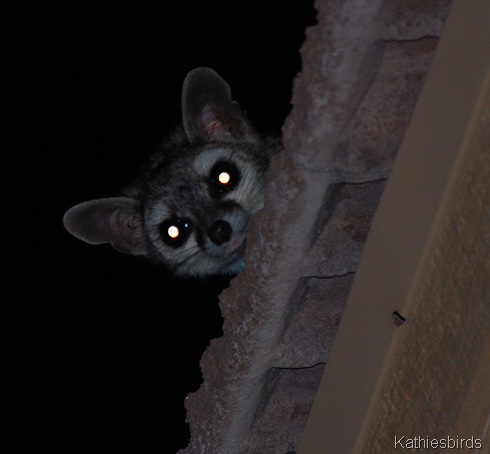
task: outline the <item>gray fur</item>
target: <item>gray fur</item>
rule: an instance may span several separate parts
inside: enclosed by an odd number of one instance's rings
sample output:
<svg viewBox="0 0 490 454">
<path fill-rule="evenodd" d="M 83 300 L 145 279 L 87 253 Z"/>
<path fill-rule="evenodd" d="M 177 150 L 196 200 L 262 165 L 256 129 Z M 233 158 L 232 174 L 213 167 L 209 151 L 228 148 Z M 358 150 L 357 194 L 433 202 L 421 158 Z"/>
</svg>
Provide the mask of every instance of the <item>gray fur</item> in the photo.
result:
<svg viewBox="0 0 490 454">
<path fill-rule="evenodd" d="M 74 236 L 90 244 L 109 243 L 118 251 L 147 257 L 170 268 L 179 276 L 203 276 L 238 273 L 244 266 L 245 235 L 250 218 L 263 204 L 263 177 L 272 155 L 281 149 L 279 140 L 259 137 L 254 131 L 236 102 L 232 100 L 229 86 L 219 75 L 209 68 L 197 68 L 189 73 L 184 81 L 182 93 L 182 126 L 163 142 L 160 148 L 141 169 L 132 185 L 123 190 L 121 196 L 84 202 L 69 209 L 63 217 L 64 227 Z M 231 176 L 230 184 L 221 183 L 216 179 L 220 173 Z M 178 228 L 181 234 L 177 240 L 168 237 L 167 232 Z"/>
</svg>

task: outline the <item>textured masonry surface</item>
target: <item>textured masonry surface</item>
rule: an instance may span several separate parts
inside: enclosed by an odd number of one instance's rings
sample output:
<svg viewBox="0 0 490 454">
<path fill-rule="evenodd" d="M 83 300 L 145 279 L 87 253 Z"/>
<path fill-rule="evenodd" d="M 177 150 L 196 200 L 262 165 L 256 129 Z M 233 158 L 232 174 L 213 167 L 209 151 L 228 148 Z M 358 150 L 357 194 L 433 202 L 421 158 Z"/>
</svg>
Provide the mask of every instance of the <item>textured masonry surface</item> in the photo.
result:
<svg viewBox="0 0 490 454">
<path fill-rule="evenodd" d="M 417 99 L 450 6 L 450 0 L 398 0 L 387 2 L 380 0 L 317 0 L 318 24 L 306 30 L 306 40 L 301 50 L 303 69 L 295 81 L 292 100 L 293 108 L 283 128 L 284 151 L 273 159 L 268 176 L 266 207 L 254 220 L 251 228 L 247 259 L 248 267 L 219 298 L 224 322 L 224 336 L 213 340 L 200 361 L 204 380 L 201 388 L 186 399 L 187 418 L 191 428 L 191 442 L 181 454 L 254 454 L 295 453 L 328 356 L 357 267 L 370 224 Z"/>
</svg>

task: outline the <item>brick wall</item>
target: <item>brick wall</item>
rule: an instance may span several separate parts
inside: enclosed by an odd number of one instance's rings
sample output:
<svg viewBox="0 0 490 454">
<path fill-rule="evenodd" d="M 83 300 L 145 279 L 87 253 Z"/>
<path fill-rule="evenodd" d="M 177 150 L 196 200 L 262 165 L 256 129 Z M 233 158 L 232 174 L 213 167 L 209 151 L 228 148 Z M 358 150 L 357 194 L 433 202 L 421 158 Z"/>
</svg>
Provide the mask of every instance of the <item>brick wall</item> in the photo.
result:
<svg viewBox="0 0 490 454">
<path fill-rule="evenodd" d="M 207 453 L 217 454 L 244 453 L 269 454 L 295 452 L 323 371 L 374 213 L 421 88 L 451 3 L 447 0 L 394 1 L 366 0 L 325 1 L 317 0 L 318 24 L 306 30 L 306 41 L 301 50 L 303 69 L 295 81 L 292 100 L 293 109 L 283 129 L 284 151 L 273 159 L 268 176 L 265 207 L 252 222 L 247 255 L 247 268 L 219 298 L 224 322 L 224 337 L 212 340 L 201 361 L 204 384 L 186 400 L 187 418 L 191 427 L 191 442 L 182 454 Z"/>
</svg>

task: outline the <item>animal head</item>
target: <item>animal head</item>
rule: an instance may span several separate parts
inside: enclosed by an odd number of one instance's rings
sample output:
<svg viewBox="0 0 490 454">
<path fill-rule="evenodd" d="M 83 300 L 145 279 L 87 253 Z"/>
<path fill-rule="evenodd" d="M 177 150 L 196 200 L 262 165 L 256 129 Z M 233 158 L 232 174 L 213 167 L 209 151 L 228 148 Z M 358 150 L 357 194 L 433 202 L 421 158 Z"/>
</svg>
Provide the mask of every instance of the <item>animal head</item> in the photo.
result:
<svg viewBox="0 0 490 454">
<path fill-rule="evenodd" d="M 184 81 L 182 93 L 182 126 L 172 133 L 142 168 L 133 183 L 122 191 L 119 196 L 88 201 L 74 206 L 65 213 L 63 220 L 65 228 L 74 236 L 90 244 L 109 243 L 118 251 L 146 257 L 171 269 L 178 276 L 205 276 L 236 273 L 243 270 L 247 228 L 250 218 L 263 205 L 263 178 L 272 155 L 280 149 L 279 140 L 263 139 L 256 134 L 237 103 L 232 100 L 229 86 L 217 73 L 208 68 L 197 68 L 189 73 Z"/>
</svg>

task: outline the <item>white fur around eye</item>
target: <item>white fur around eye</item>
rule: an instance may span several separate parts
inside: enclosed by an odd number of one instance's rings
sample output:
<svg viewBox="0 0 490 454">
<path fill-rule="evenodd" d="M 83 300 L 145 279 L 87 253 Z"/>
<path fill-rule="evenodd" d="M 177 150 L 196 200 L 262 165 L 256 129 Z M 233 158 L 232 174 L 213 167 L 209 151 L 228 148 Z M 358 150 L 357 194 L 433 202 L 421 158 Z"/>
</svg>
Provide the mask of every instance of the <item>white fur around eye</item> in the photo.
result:
<svg viewBox="0 0 490 454">
<path fill-rule="evenodd" d="M 244 163 L 241 167 L 240 183 L 236 189 L 222 199 L 225 200 L 229 200 L 239 204 L 248 214 L 253 214 L 263 207 L 263 198 L 262 187 L 257 180 L 257 175 L 255 169 L 248 163 Z"/>
<path fill-rule="evenodd" d="M 222 148 L 213 148 L 202 151 L 199 155 L 197 155 L 194 161 L 194 169 L 197 173 L 203 177 L 207 177 L 212 168 L 217 161 L 222 161 L 233 160 L 232 155 L 234 154 L 229 150 Z"/>
<path fill-rule="evenodd" d="M 163 202 L 159 201 L 153 205 L 151 209 L 146 212 L 146 216 L 148 224 L 152 226 L 158 225 L 166 219 L 171 218 L 173 213 L 171 213 L 167 206 Z"/>
</svg>

